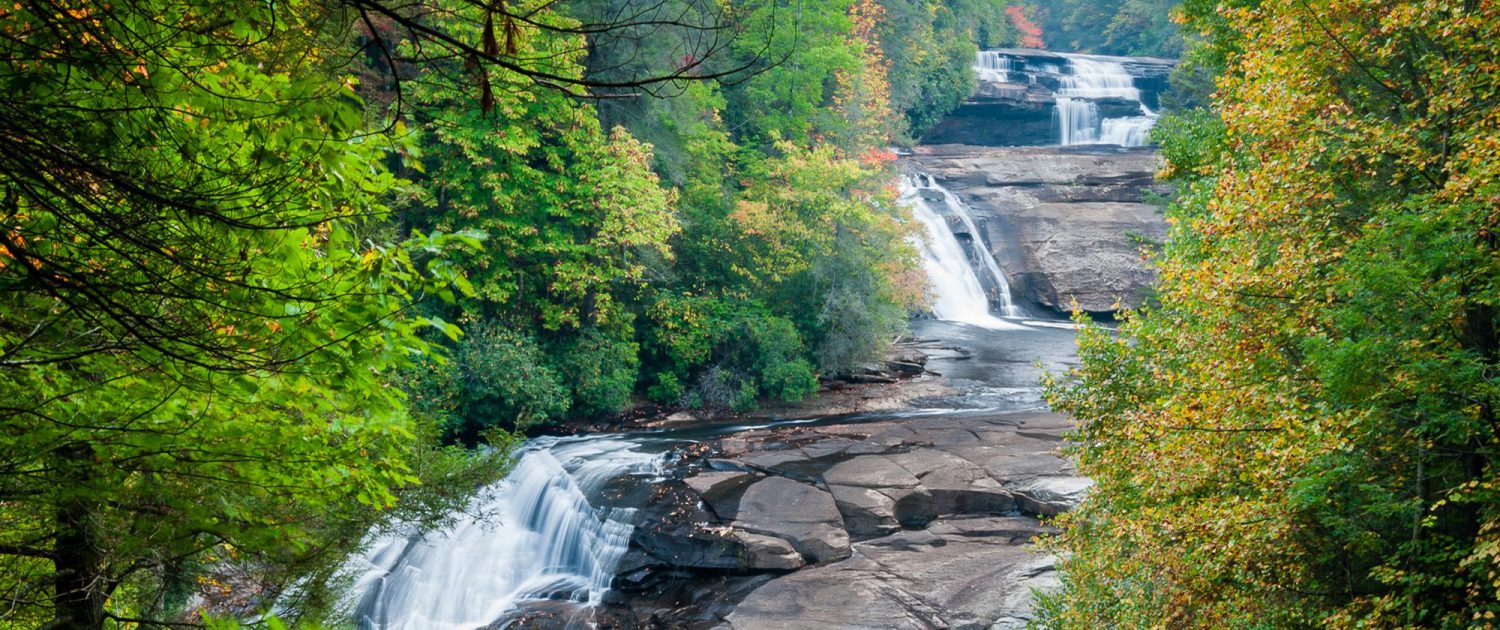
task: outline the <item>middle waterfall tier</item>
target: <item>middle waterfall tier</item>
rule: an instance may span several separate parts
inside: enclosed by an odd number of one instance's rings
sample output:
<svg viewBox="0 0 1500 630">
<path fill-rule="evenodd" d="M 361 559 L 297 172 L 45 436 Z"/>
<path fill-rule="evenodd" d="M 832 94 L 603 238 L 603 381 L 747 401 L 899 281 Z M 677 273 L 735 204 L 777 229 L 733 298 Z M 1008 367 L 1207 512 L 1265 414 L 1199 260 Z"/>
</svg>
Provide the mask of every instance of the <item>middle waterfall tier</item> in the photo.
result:
<svg viewBox="0 0 1500 630">
<path fill-rule="evenodd" d="M 923 262 L 933 293 L 932 312 L 937 318 L 991 328 L 1014 328 L 1019 326 L 995 316 L 1018 318 L 1026 316 L 1023 309 L 1015 302 L 1006 276 L 987 245 L 968 207 L 949 191 L 937 184 L 926 173 L 903 178 L 901 184 L 902 202 L 912 209 L 915 218 L 923 225 L 926 237 L 920 245 Z M 955 229 L 968 236 L 972 245 L 967 250 L 955 234 Z M 990 284 L 993 291 L 985 291 L 985 283 Z"/>
</svg>

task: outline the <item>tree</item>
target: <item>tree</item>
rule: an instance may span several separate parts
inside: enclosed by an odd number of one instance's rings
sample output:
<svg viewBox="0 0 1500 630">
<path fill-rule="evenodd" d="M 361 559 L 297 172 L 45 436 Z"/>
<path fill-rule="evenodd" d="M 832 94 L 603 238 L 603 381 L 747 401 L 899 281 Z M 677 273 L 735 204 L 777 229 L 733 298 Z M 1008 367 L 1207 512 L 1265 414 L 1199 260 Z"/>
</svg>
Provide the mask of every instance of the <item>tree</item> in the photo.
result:
<svg viewBox="0 0 1500 630">
<path fill-rule="evenodd" d="M 1078 417 L 1080 469 L 1099 483 L 1062 538 L 1067 588 L 1051 605 L 1050 624 L 1061 627 L 1458 627 L 1487 624 L 1500 604 L 1495 584 L 1500 497 L 1497 493 L 1500 349 L 1496 195 L 1500 192 L 1500 158 L 1494 102 L 1500 9 L 1491 3 L 1269 1 L 1185 4 L 1189 26 L 1210 35 L 1208 57 L 1225 60 L 1216 110 L 1188 114 L 1164 126 L 1163 152 L 1185 188 L 1170 213 L 1175 226 L 1161 255 L 1161 305 L 1129 318 L 1116 339 L 1096 330 L 1081 338 L 1082 365 L 1072 386 L 1053 385 L 1051 402 Z"/>
<path fill-rule="evenodd" d="M 0 586 L 8 622 L 80 629 L 168 616 L 193 563 L 235 560 L 291 574 L 330 547 L 326 530 L 369 521 L 354 515 L 392 503 L 396 490 L 415 479 L 407 462 L 413 431 L 399 393 L 386 386 L 380 372 L 427 350 L 415 331 L 442 322 L 401 316 L 405 307 L 427 291 L 467 286 L 437 254 L 472 237 L 425 236 L 399 246 L 360 239 L 397 183 L 380 165 L 392 143 L 362 133 L 361 104 L 330 62 L 342 29 L 320 5 L 242 2 L 207 5 L 164 2 L 147 5 L 17 5 L 0 12 L 0 86 L 0 371 Z"/>
<path fill-rule="evenodd" d="M 1175 58 L 1183 53 L 1183 39 L 1170 19 L 1172 12 L 1183 0 L 1064 0 L 1039 4 L 1045 36 L 1056 49 L 1099 54 L 1148 56 Z"/>
</svg>

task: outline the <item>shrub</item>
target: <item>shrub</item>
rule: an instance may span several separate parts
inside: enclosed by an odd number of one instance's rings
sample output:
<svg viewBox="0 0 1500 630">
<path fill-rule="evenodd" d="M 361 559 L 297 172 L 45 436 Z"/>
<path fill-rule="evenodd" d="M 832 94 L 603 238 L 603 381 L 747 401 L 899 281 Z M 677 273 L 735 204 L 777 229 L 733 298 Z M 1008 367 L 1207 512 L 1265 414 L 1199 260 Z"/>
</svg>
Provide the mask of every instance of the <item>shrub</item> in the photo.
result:
<svg viewBox="0 0 1500 630">
<path fill-rule="evenodd" d="M 627 408 L 635 388 L 639 369 L 638 344 L 611 338 L 597 329 L 591 328 L 580 332 L 577 336 L 557 345 L 555 351 L 557 371 L 561 373 L 571 391 L 573 413 L 585 416 L 599 416 L 617 413 Z"/>
<path fill-rule="evenodd" d="M 431 415 L 440 424 L 445 442 L 475 443 L 482 433 L 491 428 L 516 430 L 562 418 L 569 408 L 568 393 L 557 373 L 550 367 L 534 338 L 505 328 L 495 323 L 487 322 L 470 327 L 444 364 L 429 360 L 412 369 L 403 380 L 416 412 Z"/>
</svg>

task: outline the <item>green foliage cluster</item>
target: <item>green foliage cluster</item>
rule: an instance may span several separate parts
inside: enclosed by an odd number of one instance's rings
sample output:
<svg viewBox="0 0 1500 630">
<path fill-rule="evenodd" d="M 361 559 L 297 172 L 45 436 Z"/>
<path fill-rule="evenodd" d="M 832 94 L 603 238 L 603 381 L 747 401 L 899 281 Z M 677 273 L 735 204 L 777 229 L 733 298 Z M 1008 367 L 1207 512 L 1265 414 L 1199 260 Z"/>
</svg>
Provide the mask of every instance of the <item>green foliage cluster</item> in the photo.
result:
<svg viewBox="0 0 1500 630">
<path fill-rule="evenodd" d="M 745 410 L 753 407 L 758 397 L 770 397 L 796 402 L 817 391 L 816 367 L 808 361 L 803 339 L 791 321 L 770 313 L 762 305 L 663 293 L 647 312 L 654 322 L 646 341 L 647 362 L 658 367 L 647 393 L 652 400 L 666 404 L 681 403 L 697 408 Z"/>
<path fill-rule="evenodd" d="M 1171 19 L 1172 12 L 1183 0 L 1038 0 L 1035 4 L 1049 49 L 1111 55 L 1150 56 L 1176 59 L 1184 53 L 1184 39 Z"/>
<path fill-rule="evenodd" d="M 426 331 L 455 336 L 458 329 L 438 318 L 402 315 L 416 301 L 469 294 L 472 286 L 445 256 L 482 247 L 479 235 L 431 232 L 388 239 L 371 237 L 405 185 L 383 166 L 402 139 L 367 135 L 362 106 L 348 81 L 318 53 L 344 48 L 337 16 L 316 3 L 164 3 L 123 6 L 27 4 L 0 9 L 0 145 L 0 373 L 0 597 L 7 602 L 0 617 L 7 626 L 89 628 L 168 618 L 204 583 L 197 579 L 229 564 L 257 567 L 258 584 L 276 584 L 325 569 L 331 558 L 357 542 L 376 512 L 396 507 L 415 484 L 468 474 L 448 464 L 383 375 L 432 350 Z M 447 504 L 428 496 L 406 506 Z"/>
<path fill-rule="evenodd" d="M 1157 133 L 1180 194 L 1170 210 L 1171 237 L 1157 256 L 1161 269 L 1160 304 L 1125 318 L 1117 336 L 1095 329 L 1081 336 L 1082 367 L 1050 388 L 1051 404 L 1080 418 L 1075 453 L 1097 487 L 1054 544 L 1064 553 L 1064 590 L 1044 601 L 1042 627 L 1347 628 L 1494 627 L 1500 599 L 1500 265 L 1500 121 L 1495 104 L 1500 91 L 1500 7 L 1486 2 L 1186 1 L 1182 15 L 1205 42 L 1191 57 L 1218 72 L 1219 98 L 1208 107 L 1165 119 Z"/>
<path fill-rule="evenodd" d="M 459 256 L 480 298 L 431 311 L 447 319 L 520 332 L 507 348 L 542 347 L 540 357 L 518 350 L 508 356 L 534 365 L 507 363 L 504 369 L 536 378 L 532 401 L 552 401 L 555 388 L 567 390 L 561 405 L 529 403 L 523 416 L 515 405 L 480 414 L 466 402 L 491 396 L 480 379 L 427 375 L 408 380 L 413 396 L 429 402 L 463 440 L 490 426 L 517 427 L 574 416 L 605 416 L 629 407 L 635 393 L 662 404 L 746 411 L 764 397 L 795 401 L 814 392 L 819 375 L 837 374 L 879 356 L 922 294 L 906 226 L 891 190 L 888 144 L 956 105 L 973 88 L 970 67 L 977 44 L 996 45 L 1011 37 L 1002 2 L 888 3 L 841 0 L 807 4 L 751 3 L 733 17 L 742 34 L 724 54 L 706 61 L 703 73 L 740 66 L 759 56 L 777 63 L 740 82 L 685 83 L 653 98 L 634 94 L 587 104 L 538 88 L 496 90 L 492 113 L 475 110 L 469 85 L 444 79 L 456 68 L 430 67 L 408 97 L 433 119 L 415 154 L 407 153 L 417 191 L 401 211 L 402 221 L 422 230 L 482 230 L 490 235 L 483 251 Z M 605 84 L 681 61 L 667 56 L 693 36 L 641 26 L 589 41 L 590 58 L 573 57 L 568 70 Z M 533 57 L 554 62 L 584 49 L 576 35 L 523 27 L 522 45 Z M 565 24 L 601 22 L 620 13 L 626 2 L 581 2 L 549 17 Z M 474 365 L 461 349 L 446 374 L 498 367 Z M 712 9 L 685 1 L 670 8 L 687 16 Z M 887 19 L 892 6 L 904 13 L 901 24 Z"/>
<path fill-rule="evenodd" d="M 946 0 L 939 2 L 916 0 L 887 0 L 881 3 L 886 11 L 878 27 L 883 53 L 889 64 L 890 99 L 892 108 L 903 116 L 904 137 L 918 138 L 971 95 L 974 89 L 972 66 L 978 50 L 1017 46 L 1021 36 L 1005 10 L 1019 5 L 1005 0 Z"/>
</svg>

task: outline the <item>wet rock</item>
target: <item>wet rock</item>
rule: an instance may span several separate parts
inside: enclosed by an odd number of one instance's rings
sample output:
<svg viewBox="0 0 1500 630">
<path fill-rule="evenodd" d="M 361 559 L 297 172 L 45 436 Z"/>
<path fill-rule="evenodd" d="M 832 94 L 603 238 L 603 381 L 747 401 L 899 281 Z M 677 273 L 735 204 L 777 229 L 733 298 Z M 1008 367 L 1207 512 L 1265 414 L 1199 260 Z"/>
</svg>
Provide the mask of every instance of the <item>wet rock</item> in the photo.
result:
<svg viewBox="0 0 1500 630">
<path fill-rule="evenodd" d="M 1041 477 L 1012 489 L 1022 510 L 1028 513 L 1047 516 L 1057 515 L 1077 507 L 1094 483 L 1085 477 L 1057 476 L 1054 477 Z"/>
<path fill-rule="evenodd" d="M 704 575 L 692 580 L 684 580 L 663 584 L 661 589 L 649 594 L 633 594 L 627 597 L 606 597 L 604 608 L 612 613 L 601 616 L 606 623 L 618 619 L 629 619 L 632 621 L 616 625 L 598 624 L 599 629 L 617 628 L 621 630 L 638 628 L 688 630 L 719 627 L 722 619 L 731 613 L 735 605 L 751 592 L 779 574 L 774 572 L 750 575 Z"/>
<path fill-rule="evenodd" d="M 832 495 L 813 486 L 779 477 L 768 477 L 751 484 L 740 498 L 738 511 L 734 526 L 747 532 L 777 537 L 788 541 L 794 549 L 816 562 L 825 562 L 847 558 L 850 553 L 850 539 Z"/>
<path fill-rule="evenodd" d="M 694 491 L 719 519 L 733 519 L 738 510 L 738 501 L 745 488 L 759 478 L 757 475 L 743 472 L 706 472 L 684 479 L 684 483 Z"/>
<path fill-rule="evenodd" d="M 525 628 L 529 630 L 569 630 L 575 628 L 648 628 L 652 626 L 648 618 L 634 615 L 630 611 L 594 608 L 583 605 L 577 602 L 549 600 L 533 600 L 519 603 L 514 609 L 482 630 L 502 630 L 516 628 Z"/>
<path fill-rule="evenodd" d="M 732 530 L 722 525 L 719 516 L 706 510 L 697 493 L 681 481 L 666 481 L 659 484 L 653 496 L 641 509 L 641 517 L 632 534 L 631 545 L 643 553 L 627 560 L 642 567 L 633 572 L 622 572 L 629 580 L 640 581 L 644 576 L 631 574 L 657 568 L 738 570 L 744 568 L 746 560 L 744 545 L 732 537 Z"/>
<path fill-rule="evenodd" d="M 1087 484 L 1057 452 L 1060 434 L 1072 426 L 1065 417 L 1048 413 L 962 414 L 791 426 L 742 432 L 716 445 L 733 459 L 713 460 L 684 480 L 657 483 L 616 581 L 619 609 L 600 619 L 599 627 L 776 629 L 781 628 L 960 628 L 1019 627 L 1032 617 L 1029 587 L 1055 585 L 1050 559 L 1033 553 L 1029 543 L 1046 529 L 1033 515 L 1050 515 L 1068 509 L 1086 494 Z M 565 618 L 538 614 L 537 627 Z"/>
<path fill-rule="evenodd" d="M 785 540 L 775 537 L 736 531 L 732 537 L 744 547 L 744 568 L 755 570 L 791 570 L 799 568 L 806 564 L 801 554 Z"/>
<path fill-rule="evenodd" d="M 706 460 L 706 465 L 710 470 L 725 472 L 751 472 L 753 469 L 740 462 L 728 459 L 715 458 Z"/>
</svg>

